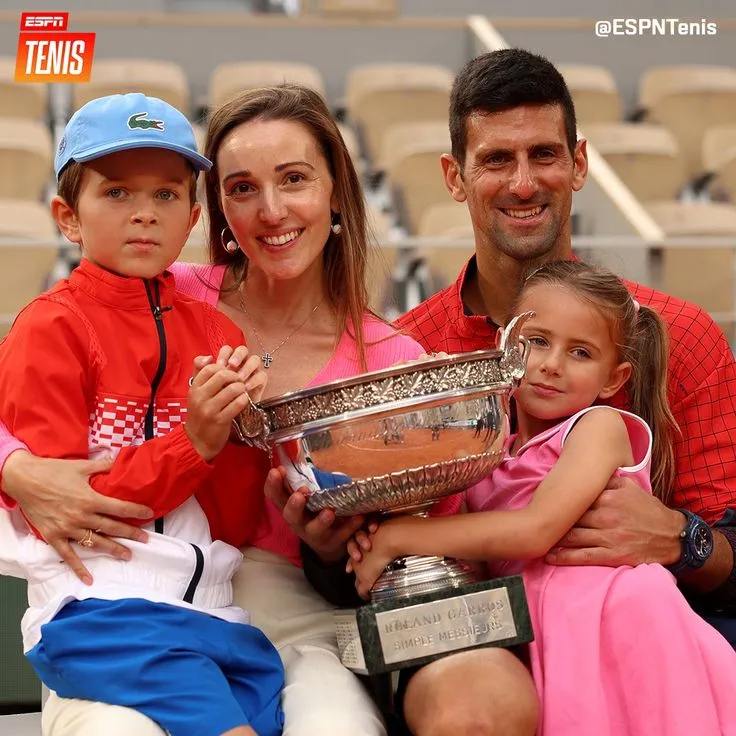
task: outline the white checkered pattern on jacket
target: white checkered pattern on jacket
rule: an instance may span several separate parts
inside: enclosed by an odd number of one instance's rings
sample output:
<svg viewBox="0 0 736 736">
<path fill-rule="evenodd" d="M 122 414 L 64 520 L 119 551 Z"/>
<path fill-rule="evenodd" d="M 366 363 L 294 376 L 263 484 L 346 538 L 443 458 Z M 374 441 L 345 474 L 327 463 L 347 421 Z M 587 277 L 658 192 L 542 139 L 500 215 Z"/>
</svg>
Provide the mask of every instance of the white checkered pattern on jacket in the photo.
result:
<svg viewBox="0 0 736 736">
<path fill-rule="evenodd" d="M 98 397 L 95 412 L 90 415 L 89 445 L 89 457 L 96 457 L 102 454 L 115 456 L 124 447 L 141 445 L 145 440 L 145 418 L 150 402 L 126 400 L 110 397 Z M 155 402 L 153 436 L 165 435 L 186 419 L 186 407 L 181 400 L 163 400 Z"/>
</svg>

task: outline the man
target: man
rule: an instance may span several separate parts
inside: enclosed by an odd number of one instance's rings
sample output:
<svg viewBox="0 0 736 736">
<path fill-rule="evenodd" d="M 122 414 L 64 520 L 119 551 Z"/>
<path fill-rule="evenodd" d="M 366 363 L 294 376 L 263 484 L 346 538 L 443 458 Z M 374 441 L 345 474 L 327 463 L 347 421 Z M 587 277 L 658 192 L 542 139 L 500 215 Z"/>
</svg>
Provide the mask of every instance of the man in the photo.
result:
<svg viewBox="0 0 736 736">
<path fill-rule="evenodd" d="M 587 173 L 586 141 L 577 141 L 574 106 L 563 78 L 549 61 L 526 51 L 515 49 L 489 53 L 472 60 L 456 77 L 449 106 L 452 154 L 441 157 L 446 186 L 455 200 L 466 203 L 473 223 L 476 253 L 455 282 L 399 319 L 398 324 L 431 351 L 462 352 L 494 345 L 498 328 L 507 321 L 511 305 L 525 274 L 539 262 L 571 258 L 571 208 L 573 193 L 583 187 Z M 675 447 L 678 476 L 668 507 L 630 482 L 614 481 L 547 559 L 553 564 L 633 565 L 648 562 L 670 566 L 699 610 L 719 615 L 707 617 L 733 642 L 736 638 L 736 619 L 732 618 L 736 598 L 734 551 L 736 547 L 736 516 L 732 485 L 736 479 L 736 455 L 731 437 L 736 430 L 736 364 L 723 334 L 700 308 L 631 282 L 632 297 L 660 311 L 668 326 L 671 337 L 668 398 L 681 431 Z M 451 655 L 422 668 L 400 688 L 406 720 L 413 734 L 533 734 L 536 727 L 536 705 L 525 674 L 508 651 L 486 649 Z M 323 534 L 326 543 L 338 530 L 320 517 L 308 523 L 310 536 Z M 305 568 L 317 587 L 328 595 L 324 568 L 312 574 L 312 561 L 305 560 Z M 298 528 L 300 500 L 295 495 L 284 510 Z M 620 395 L 614 403 L 625 407 L 627 397 Z"/>
<path fill-rule="evenodd" d="M 457 282 L 402 317 L 398 322 L 430 351 L 459 352 L 485 348 L 492 344 L 524 277 L 537 262 L 572 258 L 570 219 L 572 194 L 583 186 L 587 172 L 586 140 L 577 141 L 574 107 L 562 77 L 548 61 L 525 51 L 515 49 L 489 53 L 470 62 L 455 80 L 450 111 L 452 154 L 441 157 L 446 186 L 455 200 L 467 203 L 474 229 L 476 255 L 463 270 Z M 672 566 L 689 590 L 706 592 L 723 607 L 736 599 L 736 579 L 731 580 L 736 531 L 729 507 L 735 502 L 731 486 L 736 479 L 736 455 L 730 434 L 736 427 L 736 365 L 725 337 L 709 317 L 696 306 L 630 282 L 632 297 L 657 309 L 668 325 L 671 341 L 668 398 L 681 432 L 675 447 L 678 474 L 669 509 L 654 498 L 622 489 L 605 494 L 565 539 L 551 561 L 561 564 L 635 564 L 652 561 Z M 723 530 L 713 533 L 713 552 L 704 556 L 689 549 L 691 526 L 703 527 L 675 508 L 694 511 Z M 615 403 L 625 405 L 627 397 L 620 395 Z"/>
</svg>

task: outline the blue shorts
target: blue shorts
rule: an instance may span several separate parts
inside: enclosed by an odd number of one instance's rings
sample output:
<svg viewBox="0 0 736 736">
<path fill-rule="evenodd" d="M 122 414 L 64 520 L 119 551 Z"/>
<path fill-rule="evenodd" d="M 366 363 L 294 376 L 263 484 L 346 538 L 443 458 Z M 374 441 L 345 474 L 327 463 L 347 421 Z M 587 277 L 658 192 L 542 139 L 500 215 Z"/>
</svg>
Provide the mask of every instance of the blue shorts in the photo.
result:
<svg viewBox="0 0 736 736">
<path fill-rule="evenodd" d="M 61 697 L 85 699 L 133 708 L 148 716 L 173 736 L 217 736 L 238 726 L 250 726 L 261 736 L 279 736 L 284 728 L 281 695 L 284 684 L 283 666 L 277 651 L 261 631 L 249 625 L 228 622 L 190 609 L 138 599 L 108 601 L 90 599 L 68 603 L 52 621 L 41 627 L 42 641 L 27 654 L 42 681 Z"/>
</svg>

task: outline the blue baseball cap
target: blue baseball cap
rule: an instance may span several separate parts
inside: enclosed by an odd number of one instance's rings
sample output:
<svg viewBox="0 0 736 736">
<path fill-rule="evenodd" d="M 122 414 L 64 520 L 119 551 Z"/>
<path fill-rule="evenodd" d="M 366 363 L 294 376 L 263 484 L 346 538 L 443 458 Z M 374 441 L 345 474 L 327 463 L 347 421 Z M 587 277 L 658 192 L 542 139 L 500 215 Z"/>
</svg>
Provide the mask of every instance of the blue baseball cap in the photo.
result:
<svg viewBox="0 0 736 736">
<path fill-rule="evenodd" d="M 139 93 L 130 93 L 123 95 L 112 95 L 92 100 L 76 111 L 67 124 L 56 154 L 54 167 L 57 180 L 64 167 L 71 161 L 83 163 L 119 151 L 150 147 L 171 150 L 184 156 L 197 171 L 211 169 L 212 162 L 198 153 L 194 133 L 190 123 L 180 111 L 162 100 Z"/>
</svg>

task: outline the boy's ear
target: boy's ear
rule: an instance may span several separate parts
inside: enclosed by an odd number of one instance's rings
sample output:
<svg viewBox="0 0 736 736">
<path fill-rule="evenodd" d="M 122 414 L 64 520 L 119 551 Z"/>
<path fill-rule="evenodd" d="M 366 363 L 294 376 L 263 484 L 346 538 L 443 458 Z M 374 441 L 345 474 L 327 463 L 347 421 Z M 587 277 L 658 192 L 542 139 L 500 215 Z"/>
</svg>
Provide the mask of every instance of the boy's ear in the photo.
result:
<svg viewBox="0 0 736 736">
<path fill-rule="evenodd" d="M 598 399 L 607 399 L 615 395 L 619 390 L 631 377 L 632 369 L 631 363 L 627 362 L 623 362 L 613 368 L 608 382 L 599 393 Z"/>
<path fill-rule="evenodd" d="M 69 241 L 77 244 L 82 245 L 81 233 L 78 216 L 71 207 L 64 199 L 57 195 L 51 200 L 51 213 L 61 232 Z"/>
<path fill-rule="evenodd" d="M 187 239 L 195 226 L 199 220 L 201 212 L 201 205 L 196 201 L 191 208 L 189 226 L 187 232 Z"/>
</svg>

